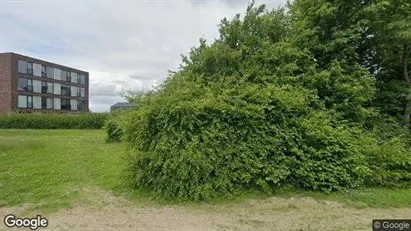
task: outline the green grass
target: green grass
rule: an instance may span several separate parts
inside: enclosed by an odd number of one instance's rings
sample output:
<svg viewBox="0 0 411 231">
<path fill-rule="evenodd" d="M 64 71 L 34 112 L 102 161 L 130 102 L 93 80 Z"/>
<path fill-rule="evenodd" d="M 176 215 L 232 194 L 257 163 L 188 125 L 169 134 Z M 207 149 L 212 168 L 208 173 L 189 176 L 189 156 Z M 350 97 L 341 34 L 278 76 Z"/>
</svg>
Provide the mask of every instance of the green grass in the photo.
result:
<svg viewBox="0 0 411 231">
<path fill-rule="evenodd" d="M 119 143 L 104 143 L 104 130 L 0 130 L 0 207 L 17 206 L 26 203 L 34 204 L 36 209 L 40 209 L 44 211 L 53 211 L 60 208 L 69 207 L 81 198 L 83 193 L 82 188 L 87 187 L 94 187 L 114 192 L 117 196 L 123 196 L 129 199 L 142 201 L 151 200 L 146 195 L 129 189 L 126 185 L 124 179 L 124 172 L 126 164 L 126 145 Z M 311 197 L 321 200 L 335 200 L 345 203 L 350 206 L 360 207 L 411 207 L 411 189 L 393 189 L 368 188 L 328 194 L 312 192 L 281 189 L 270 195 L 255 192 L 241 195 L 232 201 L 216 200 L 209 202 L 213 204 L 240 203 L 248 199 L 263 199 L 270 196 L 293 197 Z M 183 203 L 189 205 L 193 203 Z"/>
<path fill-rule="evenodd" d="M 122 182 L 125 163 L 125 148 L 123 144 L 105 144 L 104 139 L 104 130 L 0 130 L 0 206 L 13 206 L 25 203 L 41 204 L 40 208 L 51 209 L 70 206 L 71 202 L 79 196 L 79 189 L 83 187 L 93 186 L 120 192 L 124 186 Z"/>
</svg>

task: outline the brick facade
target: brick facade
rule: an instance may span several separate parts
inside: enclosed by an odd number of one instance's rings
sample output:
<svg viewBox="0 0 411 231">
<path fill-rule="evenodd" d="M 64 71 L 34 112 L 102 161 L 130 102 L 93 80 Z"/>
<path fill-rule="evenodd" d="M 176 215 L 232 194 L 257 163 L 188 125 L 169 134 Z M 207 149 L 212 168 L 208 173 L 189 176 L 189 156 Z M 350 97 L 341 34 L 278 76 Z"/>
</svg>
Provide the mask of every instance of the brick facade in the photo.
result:
<svg viewBox="0 0 411 231">
<path fill-rule="evenodd" d="M 0 54 L 0 113 L 10 113 L 12 110 L 11 91 L 12 93 L 11 80 L 11 69 L 12 71 L 11 62 L 11 55 L 10 53 L 6 53 L 4 54 Z"/>
<path fill-rule="evenodd" d="M 89 73 L 87 72 L 72 68 L 41 60 L 18 54 L 14 53 L 0 53 L 0 113 L 21 112 L 53 112 L 68 113 L 85 112 L 89 111 Z M 85 101 L 86 107 L 85 105 L 86 110 L 78 111 L 79 110 L 45 109 L 28 109 L 18 108 L 18 95 L 37 96 L 65 99 L 73 99 Z M 18 91 L 19 77 L 23 77 L 28 79 L 51 82 L 60 84 L 85 88 L 85 97 L 69 96 L 58 95 L 50 93 L 45 93 L 22 91 Z M 85 76 L 85 84 L 81 84 L 55 79 L 35 76 L 28 74 L 23 74 L 18 72 L 18 62 L 19 60 L 42 65 L 53 68 L 57 68 L 63 71 L 68 71 L 77 73 Z"/>
</svg>

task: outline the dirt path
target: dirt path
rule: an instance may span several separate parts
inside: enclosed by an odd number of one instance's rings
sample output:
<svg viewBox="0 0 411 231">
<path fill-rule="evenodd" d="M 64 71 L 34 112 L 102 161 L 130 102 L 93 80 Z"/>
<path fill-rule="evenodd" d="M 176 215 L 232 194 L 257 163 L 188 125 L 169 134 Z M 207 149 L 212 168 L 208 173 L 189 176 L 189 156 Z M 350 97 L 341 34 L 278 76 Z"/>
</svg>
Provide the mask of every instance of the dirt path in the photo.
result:
<svg viewBox="0 0 411 231">
<path fill-rule="evenodd" d="M 115 197 L 108 193 L 97 189 L 84 189 L 89 196 L 88 201 L 77 204 L 71 209 L 64 209 L 46 216 L 50 223 L 48 227 L 38 230 L 371 230 L 371 220 L 377 218 L 411 218 L 411 208 L 391 209 L 378 209 L 372 208 L 358 209 L 335 202 L 327 201 L 319 201 L 309 198 L 287 199 L 273 197 L 268 199 L 260 200 L 250 200 L 242 204 L 214 205 L 205 204 L 188 206 L 163 206 L 141 205 L 119 198 Z M 6 214 L 12 213 L 18 215 L 23 213 L 28 206 L 10 208 L 0 208 L 0 216 L 3 220 Z M 7 230 L 1 221 L 0 230 Z M 36 214 L 34 211 L 29 214 Z"/>
</svg>

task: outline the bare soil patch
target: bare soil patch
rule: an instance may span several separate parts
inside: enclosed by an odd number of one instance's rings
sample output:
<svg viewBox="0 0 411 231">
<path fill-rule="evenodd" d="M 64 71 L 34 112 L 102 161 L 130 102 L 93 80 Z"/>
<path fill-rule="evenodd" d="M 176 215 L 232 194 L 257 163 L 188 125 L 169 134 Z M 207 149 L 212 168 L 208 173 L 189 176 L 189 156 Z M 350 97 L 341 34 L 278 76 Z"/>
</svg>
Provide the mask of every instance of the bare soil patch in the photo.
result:
<svg viewBox="0 0 411 231">
<path fill-rule="evenodd" d="M 311 198 L 301 198 L 289 199 L 274 197 L 262 200 L 249 200 L 243 203 L 214 205 L 202 204 L 183 206 L 179 205 L 165 206 L 132 202 L 115 196 L 105 191 L 93 188 L 86 188 L 82 191 L 85 197 L 69 209 L 64 209 L 45 215 L 50 223 L 48 227 L 40 230 L 371 230 L 371 219 L 382 218 L 411 218 L 411 208 L 391 208 L 387 209 L 377 208 L 356 208 L 332 201 L 318 201 Z M 18 207 L 0 208 L 0 216 L 3 220 L 4 216 L 11 213 L 20 216 L 36 215 L 38 212 L 30 210 L 30 205 L 26 204 Z M 5 226 L 1 221 L 0 230 L 7 230 Z"/>
</svg>

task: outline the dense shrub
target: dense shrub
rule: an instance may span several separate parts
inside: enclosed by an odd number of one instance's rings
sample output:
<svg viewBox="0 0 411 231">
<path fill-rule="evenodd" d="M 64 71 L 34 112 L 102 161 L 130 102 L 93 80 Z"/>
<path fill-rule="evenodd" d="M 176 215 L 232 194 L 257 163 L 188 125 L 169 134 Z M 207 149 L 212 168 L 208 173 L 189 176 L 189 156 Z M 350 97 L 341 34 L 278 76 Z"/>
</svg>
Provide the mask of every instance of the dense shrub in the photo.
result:
<svg viewBox="0 0 411 231">
<path fill-rule="evenodd" d="M 396 137 L 387 142 L 370 149 L 369 153 L 367 156 L 367 163 L 369 167 L 372 172 L 366 182 L 368 185 L 372 185 L 396 187 L 401 187 L 411 185 L 411 157 L 410 152 L 405 146 L 403 141 L 401 141 L 402 137 Z"/>
<path fill-rule="evenodd" d="M 354 132 L 346 128 L 333 128 L 328 115 L 310 110 L 308 105 L 312 103 L 309 91 L 289 86 L 277 87 L 273 86 L 265 87 L 248 84 L 221 91 L 215 89 L 225 89 L 217 84 L 201 97 L 194 99 L 188 96 L 197 94 L 201 87 L 192 85 L 184 90 L 185 100 L 178 100 L 175 96 L 180 93 L 165 94 L 150 102 L 148 106 L 130 113 L 127 118 L 126 137 L 136 151 L 131 161 L 134 178 L 137 187 L 151 188 L 158 197 L 201 200 L 219 196 L 229 196 L 248 188 L 258 188 L 266 191 L 285 184 L 289 184 L 302 188 L 329 191 L 361 185 L 368 170 L 361 152 L 361 147 Z"/>
<path fill-rule="evenodd" d="M 119 123 L 114 119 L 108 119 L 106 122 L 104 127 L 106 131 L 106 142 L 120 142 L 122 138 L 122 128 L 120 128 Z"/>
<path fill-rule="evenodd" d="M 410 183 L 410 137 L 406 129 L 400 129 L 400 124 L 388 115 L 384 115 L 373 106 L 376 90 L 374 72 L 365 68 L 363 63 L 353 61 L 355 48 L 339 49 L 347 44 L 353 44 L 362 36 L 340 37 L 339 33 L 333 34 L 334 26 L 326 33 L 310 27 L 304 19 L 306 11 L 298 10 L 300 0 L 290 13 L 304 18 L 300 21 L 292 23 L 296 18 L 282 10 L 266 12 L 263 6 L 256 8 L 249 6 L 243 20 L 238 14 L 232 21 L 222 20 L 220 27 L 220 38 L 209 45 L 201 38 L 199 47 L 191 49 L 188 57 L 184 56 L 180 71 L 171 74 L 162 86 L 147 94 L 135 94 L 130 97 L 140 106 L 124 117 L 123 131 L 125 139 L 133 149 L 130 159 L 130 171 L 135 187 L 151 189 L 157 197 L 171 199 L 205 200 L 214 197 L 229 197 L 250 188 L 268 191 L 283 185 L 290 185 L 296 188 L 329 192 L 366 185 L 381 186 L 403 186 Z M 333 41 L 322 43 L 317 34 Z M 309 12 L 307 17 L 322 10 Z"/>
<path fill-rule="evenodd" d="M 0 115 L 0 128 L 3 129 L 99 129 L 103 128 L 104 123 L 107 118 L 107 113 L 93 113 L 71 114 L 57 114 L 47 113 L 43 114 L 31 113 L 24 113 L 16 114 L 12 113 L 5 115 Z"/>
<path fill-rule="evenodd" d="M 106 131 L 106 142 L 121 142 L 123 134 L 123 131 L 121 123 L 125 114 L 128 112 L 126 111 L 117 111 L 110 113 L 109 117 L 106 121 L 104 127 Z"/>
</svg>

